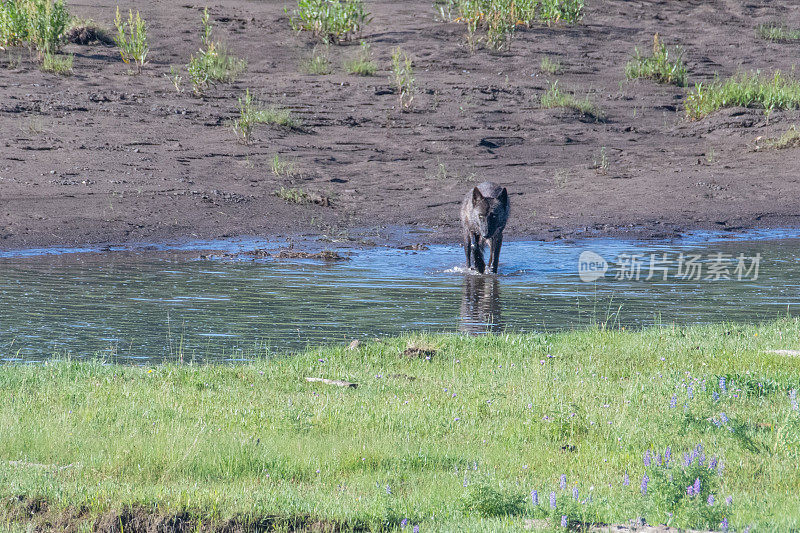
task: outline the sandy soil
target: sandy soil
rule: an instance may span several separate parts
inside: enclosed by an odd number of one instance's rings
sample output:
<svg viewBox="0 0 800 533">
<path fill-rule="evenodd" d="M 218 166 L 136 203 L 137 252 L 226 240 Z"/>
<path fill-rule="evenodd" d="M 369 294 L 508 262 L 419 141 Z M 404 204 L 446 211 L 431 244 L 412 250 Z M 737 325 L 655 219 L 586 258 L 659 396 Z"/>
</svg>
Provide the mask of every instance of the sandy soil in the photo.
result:
<svg viewBox="0 0 800 533">
<path fill-rule="evenodd" d="M 551 239 L 582 235 L 662 236 L 697 228 L 799 227 L 800 161 L 797 150 L 754 151 L 756 137 L 777 137 L 800 118 L 800 111 L 775 112 L 767 119 L 761 110 L 727 109 L 696 123 L 684 120 L 683 89 L 644 81 L 624 82 L 624 66 L 636 46 L 647 50 L 656 31 L 666 43 L 683 45 L 692 81 L 706 81 L 744 69 L 789 70 L 800 55 L 799 43 L 771 43 L 755 38 L 754 26 L 777 19 L 800 28 L 800 6 L 787 0 L 640 1 L 588 0 L 584 21 L 576 27 L 540 27 L 518 32 L 510 52 L 501 55 L 466 49 L 463 25 L 437 21 L 430 1 L 367 1 L 374 18 L 365 35 L 381 70 L 372 78 L 345 74 L 340 62 L 357 54 L 357 46 L 334 46 L 328 51 L 335 73 L 322 76 L 303 73 L 300 66 L 315 46 L 310 37 L 294 34 L 282 9 L 292 2 L 217 1 L 209 3 L 216 38 L 249 65 L 236 83 L 216 86 L 203 98 L 177 93 L 164 74 L 185 64 L 198 47 L 201 4 L 147 0 L 130 3 L 147 19 L 152 50 L 142 75 L 130 75 L 113 46 L 66 46 L 76 56 L 71 78 L 41 73 L 25 49 L 0 53 L 0 246 L 5 249 L 57 244 L 116 243 L 240 235 L 285 236 L 318 235 L 367 241 L 458 241 L 458 204 L 473 180 L 494 180 L 509 187 L 513 212 L 506 234 L 515 239 Z M 238 143 L 227 124 L 237 111 L 237 99 L 249 87 L 265 104 L 290 108 L 304 122 L 300 131 L 259 126 L 249 147 Z M 390 52 L 399 45 L 413 57 L 419 92 L 413 112 L 400 112 L 388 78 Z M 571 111 L 542 109 L 537 101 L 556 78 L 562 87 L 589 94 L 608 117 L 600 123 Z M 289 204 L 273 194 L 280 186 L 297 187 L 332 198 L 330 206 Z M 70 1 L 72 13 L 110 25 L 114 12 L 105 1 Z M 269 166 L 275 153 L 295 164 L 293 177 L 275 177 Z M 543 55 L 559 61 L 565 71 L 555 76 L 538 71 Z M 592 167 L 605 147 L 609 169 L 603 174 Z M 448 169 L 444 177 L 436 175 L 441 163 Z"/>
</svg>

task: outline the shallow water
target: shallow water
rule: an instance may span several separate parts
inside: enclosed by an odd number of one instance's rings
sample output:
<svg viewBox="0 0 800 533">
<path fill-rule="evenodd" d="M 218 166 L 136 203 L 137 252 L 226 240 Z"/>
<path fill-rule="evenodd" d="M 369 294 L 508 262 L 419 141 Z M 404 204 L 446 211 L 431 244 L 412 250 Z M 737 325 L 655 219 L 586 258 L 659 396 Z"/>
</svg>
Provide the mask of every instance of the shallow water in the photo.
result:
<svg viewBox="0 0 800 533">
<path fill-rule="evenodd" d="M 596 239 L 569 243 L 511 242 L 504 244 L 498 276 L 480 276 L 463 271 L 463 252 L 456 246 L 434 246 L 419 252 L 380 248 L 352 251 L 350 261 L 325 264 L 314 260 L 212 260 L 175 261 L 111 252 L 90 261 L 82 254 L 46 256 L 54 250 L 0 252 L 0 359 L 8 361 L 37 361 L 55 356 L 88 357 L 99 355 L 123 362 L 147 362 L 203 360 L 234 361 L 326 343 L 345 343 L 351 340 L 421 330 L 435 332 L 537 331 L 579 327 L 596 322 L 619 326 L 764 320 L 796 313 L 800 302 L 800 239 L 795 231 L 758 231 L 730 238 L 723 234 L 701 233 L 670 242 L 640 242 Z M 593 282 L 580 281 L 577 258 L 587 249 L 611 262 L 605 276 Z M 227 241 L 158 246 L 162 249 L 245 249 L 258 241 Z M 688 268 L 688 255 L 698 255 L 702 279 L 679 279 L 677 268 L 681 252 Z M 758 253 L 758 274 L 735 271 L 741 253 L 746 267 L 751 267 Z M 625 254 L 642 254 L 638 280 L 634 277 L 636 261 L 628 261 Z M 721 265 L 727 264 L 729 279 L 718 279 Z M 656 254 L 650 279 L 651 254 Z"/>
</svg>

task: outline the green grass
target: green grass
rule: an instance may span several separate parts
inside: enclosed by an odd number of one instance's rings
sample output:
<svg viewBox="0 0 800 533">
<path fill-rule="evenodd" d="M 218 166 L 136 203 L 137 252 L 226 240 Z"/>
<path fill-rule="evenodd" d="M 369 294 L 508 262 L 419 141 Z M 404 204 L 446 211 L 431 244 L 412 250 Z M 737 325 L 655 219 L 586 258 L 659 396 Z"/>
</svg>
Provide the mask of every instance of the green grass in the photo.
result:
<svg viewBox="0 0 800 533">
<path fill-rule="evenodd" d="M 766 24 L 761 24 L 755 28 L 757 37 L 767 40 L 774 41 L 793 41 L 800 40 L 800 29 L 791 29 L 782 24 L 774 23 L 770 23 Z"/>
<path fill-rule="evenodd" d="M 540 65 L 540 71 L 547 74 L 558 74 L 564 71 L 560 63 L 558 60 L 554 60 L 546 56 L 541 58 Z"/>
<path fill-rule="evenodd" d="M 131 367 L 97 362 L 60 361 L 41 365 L 7 365 L 0 372 L 0 524 L 9 523 L 15 496 L 48 503 L 47 513 L 73 508 L 74 521 L 90 521 L 99 515 L 127 510 L 185 518 L 206 528 L 231 518 L 243 523 L 321 525 L 396 530 L 404 518 L 424 531 L 520 531 L 525 519 L 548 520 L 556 526 L 564 515 L 573 529 L 586 522 L 623 523 L 641 516 L 654 525 L 669 520 L 672 526 L 719 529 L 723 517 L 734 530 L 785 531 L 800 527 L 796 490 L 800 483 L 800 415 L 789 394 L 800 387 L 799 358 L 771 353 L 770 349 L 797 348 L 800 325 L 795 318 L 765 324 L 650 328 L 640 332 L 596 328 L 555 334 L 417 336 L 364 343 L 354 350 L 333 346 L 241 365 Z M 357 389 L 307 383 L 306 376 L 357 382 Z M 430 359 L 402 355 L 409 343 L 436 348 Z M 700 444 L 704 464 L 683 467 L 683 458 Z M 700 478 L 700 497 L 689 497 L 685 489 Z M 668 468 L 658 464 L 669 446 L 673 457 Z M 557 509 L 550 511 L 549 492 L 555 492 Z M 644 475 L 650 479 L 645 496 L 640 489 Z M 538 492 L 539 506 L 530 503 L 533 489 Z M 712 458 L 724 467 L 711 469 Z"/>
<path fill-rule="evenodd" d="M 627 79 L 648 78 L 660 83 L 673 84 L 683 88 L 687 85 L 687 73 L 681 50 L 676 47 L 671 53 L 666 46 L 658 40 L 658 34 L 655 34 L 653 45 L 653 55 L 644 57 L 637 48 L 634 53 L 634 57 L 626 64 L 625 71 Z"/>
<path fill-rule="evenodd" d="M 53 54 L 58 52 L 65 39 L 65 34 L 71 17 L 63 0 L 3 0 L 0 4 L 0 47 L 13 46 L 27 42 L 32 48 L 36 48 L 40 58 L 45 54 Z"/>
<path fill-rule="evenodd" d="M 601 120 L 605 117 L 603 111 L 590 99 L 588 95 L 581 99 L 577 97 L 572 93 L 561 89 L 557 81 L 552 83 L 548 89 L 542 96 L 540 102 L 543 108 L 560 108 L 571 109 L 596 120 Z"/>
<path fill-rule="evenodd" d="M 795 79 L 777 70 L 772 76 L 766 76 L 758 72 L 750 74 L 745 73 L 734 76 L 724 81 L 715 81 L 709 84 L 698 83 L 688 94 L 685 103 L 687 117 L 691 119 L 699 119 L 722 108 L 731 107 L 759 107 L 765 109 L 768 113 L 776 109 L 796 109 L 800 107 L 800 82 Z"/>
<path fill-rule="evenodd" d="M 73 73 L 73 67 L 74 57 L 72 54 L 64 55 L 45 53 L 42 57 L 42 61 L 39 68 L 44 72 L 68 76 Z"/>
<path fill-rule="evenodd" d="M 303 71 L 309 74 L 318 75 L 327 75 L 332 73 L 332 67 L 328 55 L 327 49 L 319 50 L 315 47 L 311 55 L 308 59 L 304 60 L 301 66 Z"/>
<path fill-rule="evenodd" d="M 114 41 L 119 49 L 122 60 L 126 64 L 133 62 L 136 66 L 139 74 L 146 61 L 146 58 L 149 51 L 149 46 L 147 40 L 147 30 L 146 23 L 140 16 L 139 12 L 134 16 L 133 11 L 129 9 L 129 15 L 127 21 L 124 21 L 117 5 L 115 21 L 115 26 L 117 33 Z"/>
<path fill-rule="evenodd" d="M 298 128 L 300 125 L 300 121 L 294 117 L 289 110 L 273 107 L 265 108 L 254 99 L 248 88 L 244 96 L 238 99 L 239 107 L 239 116 L 231 122 L 231 128 L 240 140 L 245 144 L 249 143 L 254 127 L 258 124 L 268 124 L 291 128 Z"/>
<path fill-rule="evenodd" d="M 275 191 L 274 195 L 290 203 L 301 204 L 313 203 L 313 199 L 311 195 L 301 188 L 291 188 L 281 187 L 280 189 Z"/>
<path fill-rule="evenodd" d="M 373 76 L 377 70 L 377 65 L 372 59 L 372 55 L 370 46 L 367 42 L 362 41 L 357 55 L 343 64 L 344 68 L 348 73 L 361 76 Z"/>
</svg>

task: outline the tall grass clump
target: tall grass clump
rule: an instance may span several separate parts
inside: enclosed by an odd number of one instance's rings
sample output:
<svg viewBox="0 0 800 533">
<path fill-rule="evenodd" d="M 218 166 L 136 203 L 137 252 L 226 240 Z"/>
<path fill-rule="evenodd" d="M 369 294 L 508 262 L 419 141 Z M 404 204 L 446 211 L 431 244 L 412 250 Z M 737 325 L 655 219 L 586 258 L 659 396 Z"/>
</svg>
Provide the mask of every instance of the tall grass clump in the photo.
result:
<svg viewBox="0 0 800 533">
<path fill-rule="evenodd" d="M 249 89 L 247 89 L 245 95 L 238 99 L 239 109 L 239 116 L 231 122 L 231 128 L 243 144 L 249 144 L 254 127 L 258 124 L 269 124 L 291 128 L 299 128 L 300 122 L 293 116 L 289 110 L 279 109 L 274 107 L 266 108 L 256 101 L 254 99 Z"/>
<path fill-rule="evenodd" d="M 116 11 L 115 24 L 117 34 L 114 40 L 120 51 L 121 58 L 125 64 L 134 63 L 137 68 L 137 72 L 140 72 L 145 63 L 149 48 L 147 40 L 147 30 L 145 21 L 141 17 L 137 10 L 135 17 L 131 9 L 127 21 L 123 21 L 118 5 Z"/>
<path fill-rule="evenodd" d="M 45 53 L 42 57 L 40 68 L 43 72 L 45 72 L 62 75 L 72 75 L 74 58 L 73 54 L 63 55 L 49 53 Z"/>
<path fill-rule="evenodd" d="M 358 54 L 353 58 L 347 61 L 345 61 L 343 66 L 348 73 L 361 76 L 373 76 L 377 70 L 377 66 L 373 60 L 370 45 L 363 40 L 360 45 Z"/>
<path fill-rule="evenodd" d="M 292 29 L 299 32 L 308 31 L 323 42 L 337 44 L 351 40 L 355 36 L 360 36 L 364 27 L 371 21 L 370 13 L 366 11 L 363 0 L 299 0 L 297 8 L 290 14 L 287 7 L 285 11 L 289 17 Z"/>
<path fill-rule="evenodd" d="M 777 70 L 772 76 L 766 76 L 759 72 L 738 74 L 724 81 L 718 80 L 708 84 L 697 83 L 687 96 L 685 103 L 687 118 L 694 120 L 700 119 L 722 108 L 733 107 L 756 107 L 763 108 L 768 114 L 772 111 L 778 109 L 795 109 L 800 108 L 800 83 L 799 81 Z"/>
<path fill-rule="evenodd" d="M 392 52 L 392 80 L 395 88 L 399 96 L 401 110 L 405 111 L 410 109 L 417 91 L 411 58 L 403 50 L 398 47 Z"/>
<path fill-rule="evenodd" d="M 603 111 L 587 95 L 581 100 L 571 92 L 565 91 L 560 88 L 557 81 L 551 83 L 548 89 L 542 96 L 540 101 L 543 108 L 562 108 L 571 109 L 596 120 L 601 120 L 605 117 Z"/>
<path fill-rule="evenodd" d="M 687 73 L 680 48 L 675 48 L 671 54 L 664 43 L 659 40 L 657 32 L 653 39 L 653 48 L 651 56 L 643 56 L 636 47 L 633 59 L 626 64 L 625 71 L 627 79 L 645 78 L 654 80 L 659 83 L 672 84 L 682 87 L 687 86 Z"/>
<path fill-rule="evenodd" d="M 536 21 L 549 24 L 560 23 L 575 24 L 582 18 L 584 4 L 583 0 L 450 0 L 446 2 L 441 2 L 436 6 L 443 19 L 464 23 L 467 28 L 467 38 L 470 49 L 474 50 L 480 41 L 488 48 L 497 51 L 508 49 L 518 26 L 531 27 Z M 485 33 L 481 38 L 477 36 L 478 29 Z"/>
<path fill-rule="evenodd" d="M 756 139 L 756 151 L 764 148 L 779 149 L 777 150 L 792 148 L 800 148 L 800 132 L 795 125 L 791 125 L 780 137 L 764 139 L 760 137 Z"/>
<path fill-rule="evenodd" d="M 246 67 L 246 61 L 231 56 L 219 43 L 212 40 L 212 26 L 207 8 L 205 8 L 201 18 L 202 25 L 201 46 L 197 54 L 191 56 L 187 68 L 195 95 L 201 96 L 210 84 L 216 82 L 232 82 Z"/>
<path fill-rule="evenodd" d="M 63 0 L 5 0 L 0 5 L 0 46 L 14 46 L 27 42 L 30 47 L 36 49 L 41 60 L 46 54 L 55 54 L 60 50 L 70 19 L 69 12 Z"/>
<path fill-rule="evenodd" d="M 756 36 L 762 39 L 778 42 L 783 41 L 793 41 L 800 40 L 800 29 L 792 29 L 782 24 L 772 23 L 761 24 L 756 27 Z"/>
</svg>

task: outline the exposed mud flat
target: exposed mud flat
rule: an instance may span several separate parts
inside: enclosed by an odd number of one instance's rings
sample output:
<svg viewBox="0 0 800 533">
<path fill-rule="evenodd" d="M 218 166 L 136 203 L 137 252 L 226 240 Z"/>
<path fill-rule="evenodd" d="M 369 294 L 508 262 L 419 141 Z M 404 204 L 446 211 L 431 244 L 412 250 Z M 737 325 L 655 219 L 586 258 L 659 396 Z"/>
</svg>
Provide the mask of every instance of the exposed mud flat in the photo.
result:
<svg viewBox="0 0 800 533">
<path fill-rule="evenodd" d="M 707 81 L 743 70 L 790 71 L 800 52 L 799 43 L 772 43 L 756 38 L 754 27 L 776 19 L 800 28 L 800 6 L 788 1 L 588 1 L 583 23 L 573 27 L 538 27 L 518 32 L 508 53 L 469 52 L 462 25 L 438 21 L 430 1 L 366 2 L 374 17 L 365 34 L 380 69 L 375 77 L 348 76 L 340 64 L 357 53 L 357 46 L 332 46 L 328 52 L 334 73 L 322 76 L 303 73 L 299 65 L 311 55 L 315 42 L 291 30 L 283 8 L 293 3 L 226 1 L 209 3 L 215 38 L 248 62 L 248 69 L 235 83 L 213 87 L 204 98 L 193 97 L 184 71 L 184 92 L 179 95 L 166 77 L 171 65 L 182 68 L 198 47 L 201 5 L 145 1 L 135 3 L 150 27 L 150 61 L 141 75 L 129 75 L 114 46 L 69 44 L 64 50 L 75 55 L 73 76 L 42 74 L 26 50 L 0 51 L 0 247 L 7 249 L 60 244 L 115 243 L 254 235 L 285 236 L 321 235 L 340 240 L 392 241 L 390 226 L 418 226 L 433 230 L 417 240 L 441 242 L 458 240 L 458 203 L 473 182 L 490 179 L 508 186 L 513 213 L 507 231 L 509 238 L 554 239 L 580 235 L 672 236 L 687 229 L 797 228 L 800 166 L 797 149 L 755 151 L 757 137 L 777 137 L 800 118 L 799 111 L 765 113 L 754 109 L 726 109 L 696 123 L 684 120 L 683 89 L 644 81 L 624 82 L 624 66 L 636 47 L 647 51 L 657 31 L 666 45 L 683 45 L 691 81 Z M 227 123 L 237 114 L 237 100 L 248 87 L 263 103 L 291 109 L 304 125 L 296 130 L 259 125 L 249 146 L 239 144 Z M 388 79 L 391 50 L 399 45 L 412 56 L 419 93 L 412 112 L 401 113 Z M 589 95 L 602 109 L 606 118 L 599 122 L 571 111 L 542 109 L 538 100 L 555 79 L 563 88 Z M 280 187 L 296 187 L 330 199 L 329 205 L 292 204 L 274 195 Z M 109 25 L 115 13 L 105 4 L 91 0 L 70 6 L 73 13 Z M 274 176 L 269 165 L 276 153 L 296 167 L 293 176 Z M 561 63 L 563 74 L 540 73 L 539 62 L 544 55 Z M 609 168 L 600 173 L 593 167 L 604 148 Z"/>
</svg>

